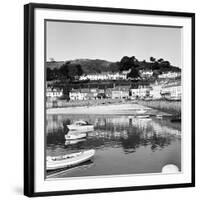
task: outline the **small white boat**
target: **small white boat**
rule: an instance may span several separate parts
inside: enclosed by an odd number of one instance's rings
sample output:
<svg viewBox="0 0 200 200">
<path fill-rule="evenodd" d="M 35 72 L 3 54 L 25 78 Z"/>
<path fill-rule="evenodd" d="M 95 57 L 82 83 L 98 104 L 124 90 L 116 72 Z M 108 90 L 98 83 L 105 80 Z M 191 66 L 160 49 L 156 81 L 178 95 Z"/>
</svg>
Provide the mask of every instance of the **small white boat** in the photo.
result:
<svg viewBox="0 0 200 200">
<path fill-rule="evenodd" d="M 150 118 L 149 117 L 149 115 L 138 115 L 137 118 L 142 119 Z"/>
<path fill-rule="evenodd" d="M 94 156 L 95 152 L 95 150 L 93 149 L 89 150 L 76 153 L 68 154 L 67 155 L 54 157 L 48 156 L 46 160 L 47 164 L 47 170 L 53 170 L 65 168 L 71 167 L 80 164 L 89 160 Z"/>
<path fill-rule="evenodd" d="M 72 124 L 70 125 L 67 125 L 67 128 L 70 130 L 85 131 L 92 131 L 94 129 L 94 125 L 90 124 L 86 121 L 77 121 Z"/>
<path fill-rule="evenodd" d="M 68 145 L 70 145 L 77 144 L 77 143 L 85 141 L 87 139 L 82 139 L 68 140 L 68 138 L 65 142 L 66 147 Z"/>
<path fill-rule="evenodd" d="M 90 130 L 85 131 L 87 130 L 70 130 L 65 134 L 72 134 L 77 135 L 83 133 L 88 133 L 94 131 L 92 129 Z"/>
<path fill-rule="evenodd" d="M 65 137 L 66 140 L 76 140 L 81 139 L 86 137 L 88 135 L 85 133 L 80 133 L 78 134 L 66 134 Z"/>
<path fill-rule="evenodd" d="M 135 112 L 138 114 L 143 114 L 147 112 L 146 110 L 142 109 L 138 110 Z"/>
<path fill-rule="evenodd" d="M 162 119 L 163 117 L 163 115 L 156 115 L 157 120 L 158 119 Z"/>
<path fill-rule="evenodd" d="M 141 121 L 145 121 L 145 122 L 153 120 L 150 118 L 140 118 L 137 120 Z"/>
</svg>

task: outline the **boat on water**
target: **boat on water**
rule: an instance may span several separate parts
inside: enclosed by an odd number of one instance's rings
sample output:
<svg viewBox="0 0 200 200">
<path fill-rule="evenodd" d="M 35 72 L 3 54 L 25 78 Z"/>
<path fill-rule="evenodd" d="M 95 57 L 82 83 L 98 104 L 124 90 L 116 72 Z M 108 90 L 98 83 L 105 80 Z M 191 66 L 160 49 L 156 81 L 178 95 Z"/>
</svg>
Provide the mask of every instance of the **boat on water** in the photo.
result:
<svg viewBox="0 0 200 200">
<path fill-rule="evenodd" d="M 143 114 L 147 112 L 146 110 L 142 109 L 138 110 L 135 112 L 138 114 Z"/>
<path fill-rule="evenodd" d="M 86 121 L 80 121 L 82 120 L 78 121 L 77 121 L 72 124 L 68 125 L 67 126 L 68 129 L 70 130 L 85 131 L 90 131 L 94 130 L 94 125 L 90 124 Z"/>
<path fill-rule="evenodd" d="M 66 140 L 76 140 L 81 139 L 86 137 L 88 135 L 85 133 L 80 133 L 78 134 L 66 134 L 65 137 Z"/>
<path fill-rule="evenodd" d="M 147 115 L 138 115 L 137 118 L 142 119 L 147 119 L 151 116 Z"/>
<path fill-rule="evenodd" d="M 80 164 L 92 159 L 95 154 L 95 150 L 93 149 L 89 150 L 83 151 L 76 153 L 68 154 L 63 156 L 59 156 L 55 157 L 47 156 L 46 163 L 47 161 L 47 169 L 48 171 L 72 167 Z"/>
<path fill-rule="evenodd" d="M 158 114 L 157 116 L 156 114 L 156 118 L 159 119 L 163 119 L 163 115 Z"/>
<path fill-rule="evenodd" d="M 83 142 L 87 139 L 82 138 L 84 139 L 80 139 L 68 140 L 68 138 L 65 142 L 66 147 L 68 145 L 78 144 L 77 143 Z"/>
<path fill-rule="evenodd" d="M 69 131 L 65 133 L 68 134 L 72 134 L 77 135 L 83 133 L 88 133 L 93 131 L 95 129 L 89 129 L 87 130 L 67 130 Z"/>
</svg>

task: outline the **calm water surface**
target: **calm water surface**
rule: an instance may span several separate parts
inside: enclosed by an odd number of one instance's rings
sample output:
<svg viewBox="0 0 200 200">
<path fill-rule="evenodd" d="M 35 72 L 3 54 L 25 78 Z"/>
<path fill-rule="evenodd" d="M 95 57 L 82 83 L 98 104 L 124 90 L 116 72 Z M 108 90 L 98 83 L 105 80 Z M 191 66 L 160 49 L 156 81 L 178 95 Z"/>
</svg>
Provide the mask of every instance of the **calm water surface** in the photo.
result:
<svg viewBox="0 0 200 200">
<path fill-rule="evenodd" d="M 164 165 L 169 164 L 175 164 L 181 171 L 181 127 L 180 123 L 171 123 L 169 118 L 159 119 L 155 118 L 145 119 L 139 119 L 132 116 L 112 115 L 61 115 L 47 115 L 47 130 L 46 132 L 47 136 L 46 140 L 47 146 L 46 152 L 47 156 L 56 156 L 89 149 L 95 149 L 96 153 L 92 161 L 88 162 L 83 165 L 62 171 L 61 173 L 57 173 L 55 177 L 74 177 L 87 176 L 110 175 L 114 175 L 146 173 L 159 173 Z M 71 142 L 65 140 L 65 136 L 68 132 L 66 125 L 70 124 L 78 120 L 85 120 L 94 125 L 94 131 L 87 133 L 87 137 L 84 139 Z"/>
</svg>

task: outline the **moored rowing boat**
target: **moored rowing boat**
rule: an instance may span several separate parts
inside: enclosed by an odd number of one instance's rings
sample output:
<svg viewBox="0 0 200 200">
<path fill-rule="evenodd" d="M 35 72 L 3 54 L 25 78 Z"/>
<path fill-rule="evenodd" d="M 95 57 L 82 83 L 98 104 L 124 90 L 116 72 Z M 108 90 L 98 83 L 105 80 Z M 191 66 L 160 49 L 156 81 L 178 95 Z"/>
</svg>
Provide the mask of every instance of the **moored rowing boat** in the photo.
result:
<svg viewBox="0 0 200 200">
<path fill-rule="evenodd" d="M 91 160 L 95 153 L 95 151 L 94 149 L 90 149 L 92 150 L 82 151 L 77 153 L 69 154 L 62 156 L 52 157 L 48 156 L 47 159 L 47 170 L 55 170 L 65 168 L 71 167 L 80 164 L 89 160 Z"/>
</svg>

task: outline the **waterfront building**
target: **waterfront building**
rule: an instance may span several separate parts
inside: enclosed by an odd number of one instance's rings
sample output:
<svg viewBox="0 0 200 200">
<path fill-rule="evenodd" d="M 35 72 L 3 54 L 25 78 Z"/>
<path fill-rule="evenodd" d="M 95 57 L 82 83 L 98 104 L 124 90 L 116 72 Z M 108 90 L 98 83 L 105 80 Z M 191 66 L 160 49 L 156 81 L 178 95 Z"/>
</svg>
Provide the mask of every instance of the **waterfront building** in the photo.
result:
<svg viewBox="0 0 200 200">
<path fill-rule="evenodd" d="M 69 96 L 70 100 L 74 101 L 75 100 L 92 100 L 97 99 L 99 93 L 104 92 L 104 90 L 101 90 L 100 88 L 100 90 L 96 88 L 84 88 L 82 89 L 71 89 L 73 90 L 69 92 Z"/>
<path fill-rule="evenodd" d="M 118 86 L 112 89 L 112 99 L 128 99 L 129 97 L 130 90 L 130 86 Z"/>
<path fill-rule="evenodd" d="M 139 85 L 137 88 L 134 88 L 130 89 L 130 94 L 132 99 L 141 98 L 149 97 L 150 95 L 151 88 L 148 86 Z"/>
<path fill-rule="evenodd" d="M 71 101 L 76 100 L 82 100 L 86 99 L 86 94 L 81 92 L 81 90 L 79 89 L 73 89 L 73 90 L 69 92 L 69 96 L 70 100 L 73 100 Z"/>
<path fill-rule="evenodd" d="M 99 91 L 98 90 L 97 88 L 92 88 L 90 89 L 90 93 L 92 93 L 92 95 L 91 95 L 93 99 L 96 99 Z"/>
<path fill-rule="evenodd" d="M 151 88 L 150 93 L 150 97 L 152 97 L 154 99 L 161 99 L 162 97 L 161 92 L 162 86 L 160 85 L 153 85 Z"/>
<path fill-rule="evenodd" d="M 166 85 L 162 87 L 161 93 L 164 97 L 172 99 L 181 99 L 182 92 L 181 89 L 181 84 L 179 83 L 173 83 L 175 84 Z"/>
<path fill-rule="evenodd" d="M 62 96 L 63 96 L 63 90 L 58 88 L 47 87 L 46 90 L 46 97 L 49 99 L 53 99 L 53 100 L 58 98 Z"/>
<path fill-rule="evenodd" d="M 154 99 L 161 99 L 162 97 L 161 92 L 163 85 L 163 83 L 161 82 L 158 83 L 157 80 L 155 83 L 150 85 L 151 87 L 150 93 L 150 97 L 152 97 Z"/>
</svg>

